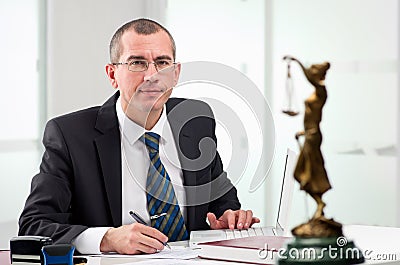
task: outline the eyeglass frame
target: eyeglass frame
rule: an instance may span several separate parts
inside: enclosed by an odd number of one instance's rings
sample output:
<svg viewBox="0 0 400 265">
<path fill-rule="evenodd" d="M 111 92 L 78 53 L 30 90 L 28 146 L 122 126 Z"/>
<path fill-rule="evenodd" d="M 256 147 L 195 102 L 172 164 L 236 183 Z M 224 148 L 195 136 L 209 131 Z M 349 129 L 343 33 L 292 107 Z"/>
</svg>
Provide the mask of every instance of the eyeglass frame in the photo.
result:
<svg viewBox="0 0 400 265">
<path fill-rule="evenodd" d="M 178 63 L 168 59 L 160 59 L 160 61 L 164 60 L 165 61 L 171 61 L 172 63 L 171 65 L 165 68 L 159 70 L 159 69 L 156 62 L 151 62 L 144 59 L 136 59 L 129 62 L 124 62 L 110 63 L 113 65 L 126 65 L 128 66 L 128 71 L 135 72 L 143 72 L 148 70 L 150 64 L 152 64 L 154 65 L 157 72 L 159 72 L 173 66 L 177 65 Z M 147 62 L 146 63 L 146 68 L 140 71 L 133 71 L 129 69 L 130 68 L 129 66 L 135 61 Z"/>
</svg>

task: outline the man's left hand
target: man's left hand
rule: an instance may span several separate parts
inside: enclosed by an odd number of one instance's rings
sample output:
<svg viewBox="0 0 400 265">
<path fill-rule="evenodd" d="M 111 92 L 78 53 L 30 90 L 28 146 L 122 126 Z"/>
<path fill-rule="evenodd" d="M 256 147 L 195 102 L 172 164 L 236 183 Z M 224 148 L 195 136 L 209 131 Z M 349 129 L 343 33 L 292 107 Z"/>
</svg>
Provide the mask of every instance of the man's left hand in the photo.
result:
<svg viewBox="0 0 400 265">
<path fill-rule="evenodd" d="M 236 229 L 234 228 L 241 229 L 247 229 L 255 223 L 259 223 L 260 219 L 256 217 L 253 217 L 253 212 L 250 210 L 235 210 L 237 211 L 230 210 L 226 210 L 220 218 L 216 218 L 215 214 L 209 212 L 207 215 L 210 225 L 211 229 Z"/>
</svg>

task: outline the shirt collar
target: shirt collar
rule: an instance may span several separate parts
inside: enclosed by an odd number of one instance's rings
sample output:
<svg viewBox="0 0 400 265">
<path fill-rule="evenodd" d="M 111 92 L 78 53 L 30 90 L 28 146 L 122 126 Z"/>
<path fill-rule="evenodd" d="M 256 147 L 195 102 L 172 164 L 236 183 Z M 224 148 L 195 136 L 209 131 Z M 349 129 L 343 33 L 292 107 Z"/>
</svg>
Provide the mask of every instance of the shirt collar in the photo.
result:
<svg viewBox="0 0 400 265">
<path fill-rule="evenodd" d="M 121 105 L 121 101 L 120 96 L 116 103 L 116 110 L 120 129 L 122 137 L 125 137 L 132 146 L 145 132 L 152 132 L 156 133 L 160 135 L 160 144 L 164 144 L 168 141 L 163 137 L 166 123 L 168 122 L 166 112 L 164 107 L 161 115 L 159 119 L 155 125 L 151 130 L 147 130 L 136 123 L 127 117 L 123 110 Z"/>
</svg>

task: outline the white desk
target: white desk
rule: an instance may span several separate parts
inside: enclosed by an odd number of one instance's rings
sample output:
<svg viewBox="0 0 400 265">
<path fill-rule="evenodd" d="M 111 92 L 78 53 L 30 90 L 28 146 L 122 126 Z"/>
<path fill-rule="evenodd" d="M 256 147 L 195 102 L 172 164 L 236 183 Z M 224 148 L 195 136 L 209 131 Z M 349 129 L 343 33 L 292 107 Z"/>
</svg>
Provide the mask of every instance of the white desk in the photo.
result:
<svg viewBox="0 0 400 265">
<path fill-rule="evenodd" d="M 343 233 L 349 240 L 353 240 L 357 247 L 363 251 L 367 252 L 369 257 L 366 260 L 366 264 L 400 264 L 400 228 L 388 227 L 371 226 L 355 225 L 348 225 L 344 226 Z M 386 259 L 392 259 L 396 257 L 396 261 L 392 261 Z"/>
<path fill-rule="evenodd" d="M 369 256 L 364 264 L 382 264 L 389 265 L 400 264 L 400 228 L 354 225 L 346 225 L 343 230 L 344 234 L 348 240 L 353 240 L 357 247 L 363 251 L 367 251 Z M 88 265 L 112 265 L 123 264 L 141 261 L 140 255 L 127 258 L 113 258 L 89 257 Z M 243 263 L 227 262 L 212 262 L 215 264 L 233 265 L 234 264 L 243 265 Z M 210 260 L 196 259 L 199 264 L 210 264 Z M 159 264 L 163 264 L 161 260 Z M 386 260 L 389 258 L 393 260 Z M 393 258 L 397 258 L 394 261 Z"/>
</svg>

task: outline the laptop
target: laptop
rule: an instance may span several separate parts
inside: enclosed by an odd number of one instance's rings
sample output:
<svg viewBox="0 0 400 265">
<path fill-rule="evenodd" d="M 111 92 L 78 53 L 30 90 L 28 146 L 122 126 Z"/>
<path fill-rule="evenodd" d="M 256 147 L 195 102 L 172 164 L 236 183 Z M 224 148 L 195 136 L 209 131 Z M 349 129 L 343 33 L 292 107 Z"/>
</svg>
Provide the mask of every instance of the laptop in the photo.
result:
<svg viewBox="0 0 400 265">
<path fill-rule="evenodd" d="M 228 229 L 214 230 L 207 230 L 191 231 L 189 243 L 190 246 L 194 246 L 200 243 L 247 237 L 256 236 L 284 236 L 287 231 L 285 230 L 291 205 L 294 183 L 293 173 L 297 160 L 297 154 L 293 151 L 287 148 L 283 177 L 279 202 L 277 218 L 275 226 L 261 227 L 252 227 L 248 229 L 236 229 L 232 230 Z"/>
</svg>

